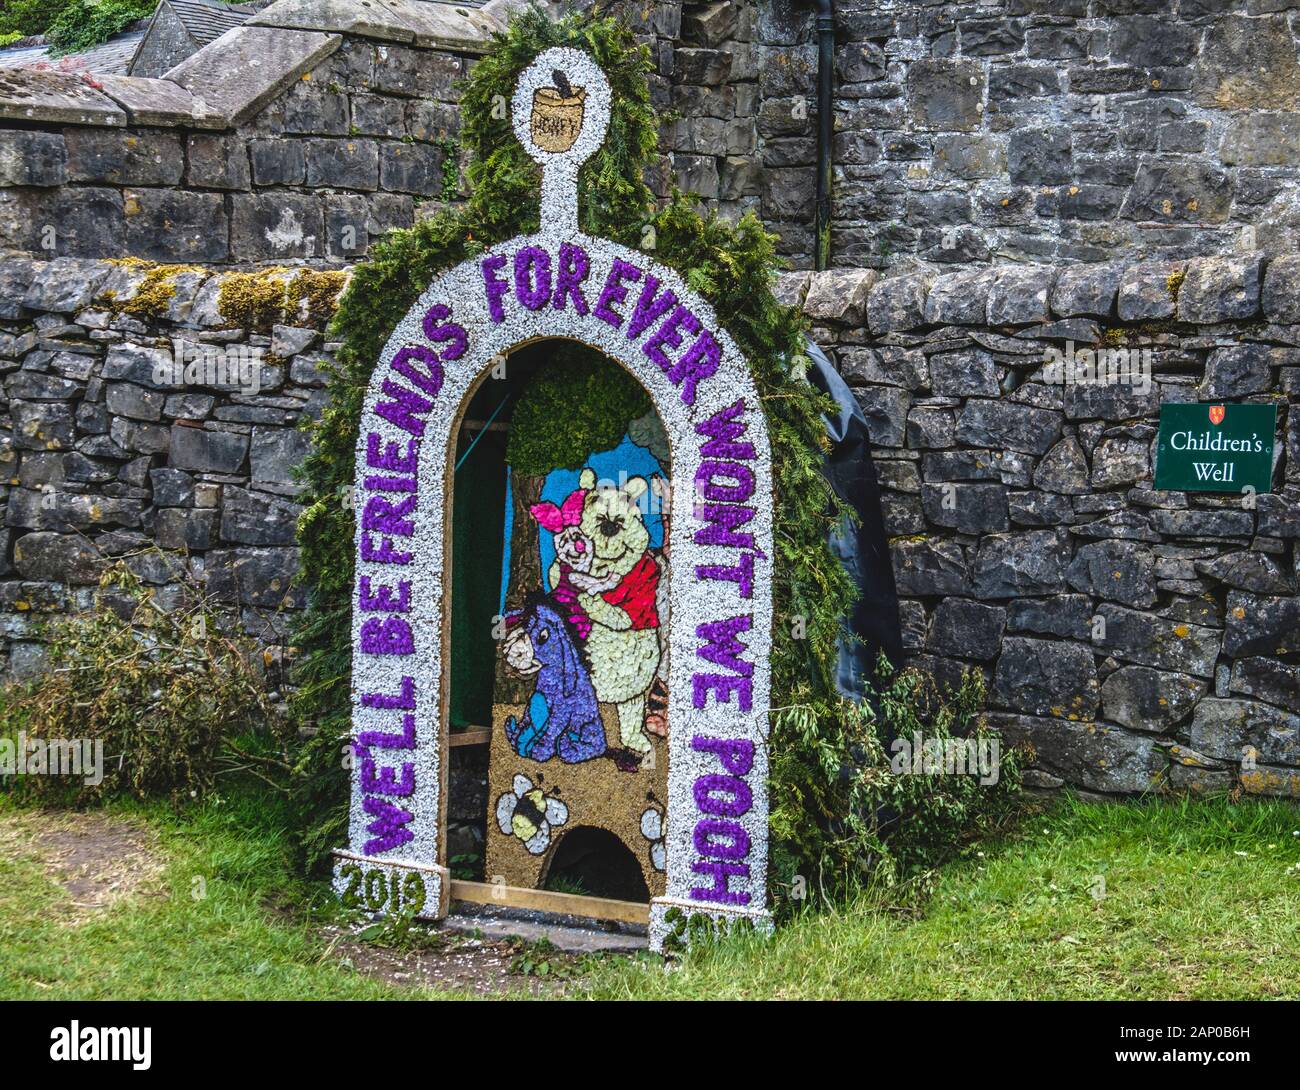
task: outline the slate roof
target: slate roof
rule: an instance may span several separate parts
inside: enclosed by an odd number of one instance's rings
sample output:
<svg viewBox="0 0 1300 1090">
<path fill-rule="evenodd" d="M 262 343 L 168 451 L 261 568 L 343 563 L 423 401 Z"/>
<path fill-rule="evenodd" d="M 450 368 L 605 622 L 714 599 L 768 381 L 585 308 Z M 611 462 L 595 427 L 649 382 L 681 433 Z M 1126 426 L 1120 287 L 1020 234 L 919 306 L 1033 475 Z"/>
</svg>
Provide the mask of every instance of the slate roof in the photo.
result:
<svg viewBox="0 0 1300 1090">
<path fill-rule="evenodd" d="M 228 30 L 239 26 L 266 4 L 228 4 L 210 0 L 165 0 L 194 40 L 201 46 L 210 43 Z"/>
<path fill-rule="evenodd" d="M 87 71 L 93 74 L 126 74 L 138 48 L 148 29 L 148 22 L 142 21 L 134 27 L 101 44 L 79 53 L 68 54 L 65 58 L 50 58 L 48 44 L 17 45 L 0 49 L 0 68 L 32 68 L 43 62 L 52 68 L 77 71 Z M 273 0 L 262 0 L 241 4 L 228 4 L 213 0 L 162 0 L 171 8 L 199 48 L 215 40 L 228 30 L 240 25 L 268 5 Z"/>
<path fill-rule="evenodd" d="M 15 46 L 0 50 L 0 68 L 31 68 L 43 63 L 51 68 L 78 71 L 87 71 L 93 74 L 125 74 L 144 35 L 144 29 L 125 31 L 106 42 L 80 53 L 71 54 L 58 58 L 50 58 L 48 45 Z"/>
</svg>

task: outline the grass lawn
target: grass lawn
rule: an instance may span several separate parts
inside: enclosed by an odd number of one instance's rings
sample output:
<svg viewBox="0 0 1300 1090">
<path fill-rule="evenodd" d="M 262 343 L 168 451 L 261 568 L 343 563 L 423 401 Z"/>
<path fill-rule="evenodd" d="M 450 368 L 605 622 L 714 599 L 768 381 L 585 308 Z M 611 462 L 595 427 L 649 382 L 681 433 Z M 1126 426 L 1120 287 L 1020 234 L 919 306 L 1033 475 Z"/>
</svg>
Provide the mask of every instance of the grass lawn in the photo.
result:
<svg viewBox="0 0 1300 1090">
<path fill-rule="evenodd" d="M 325 887 L 312 888 L 293 879 L 286 839 L 254 798 L 205 804 L 178 818 L 166 806 L 113 806 L 109 812 L 144 831 L 124 844 L 123 867 L 113 867 L 108 882 L 132 888 L 131 894 L 98 911 L 80 908 L 83 897 L 112 899 L 112 890 L 81 890 L 75 866 L 52 877 L 35 856 L 49 857 L 71 838 L 61 831 L 59 816 L 18 809 L 0 794 L 0 968 L 0 999 L 344 999 L 428 997 L 427 993 L 392 987 L 352 971 L 326 953 L 327 943 L 307 910 L 313 900 L 324 902 Z"/>
<path fill-rule="evenodd" d="M 935 874 L 929 899 L 864 897 L 836 913 L 806 914 L 766 942 L 738 939 L 689 956 L 668 973 L 653 958 L 590 960 L 564 982 L 566 994 L 604 998 L 1300 998 L 1300 807 L 1287 803 L 1176 802 L 1099 804 L 1064 801 L 1005 839 Z M 325 888 L 293 879 L 286 839 L 265 802 L 252 797 L 205 803 L 178 817 L 163 807 L 114 807 L 110 814 L 135 822 L 120 872 L 102 875 L 98 889 L 78 884 L 75 855 L 51 874 L 50 852 L 60 844 L 60 818 L 18 808 L 0 795 L 0 998 L 422 998 L 466 994 L 390 983 L 357 971 L 329 948 Z"/>
<path fill-rule="evenodd" d="M 603 967 L 587 984 L 599 997 L 690 998 L 1178 999 L 1300 997 L 1300 808 L 1288 803 L 1181 802 L 1110 804 L 1063 802 L 1042 818 L 1027 820 L 1019 833 L 942 872 L 922 915 L 909 919 L 866 897 L 840 914 L 808 915 L 767 942 L 733 942 L 690 958 L 679 971 L 667 974 L 629 965 Z"/>
</svg>

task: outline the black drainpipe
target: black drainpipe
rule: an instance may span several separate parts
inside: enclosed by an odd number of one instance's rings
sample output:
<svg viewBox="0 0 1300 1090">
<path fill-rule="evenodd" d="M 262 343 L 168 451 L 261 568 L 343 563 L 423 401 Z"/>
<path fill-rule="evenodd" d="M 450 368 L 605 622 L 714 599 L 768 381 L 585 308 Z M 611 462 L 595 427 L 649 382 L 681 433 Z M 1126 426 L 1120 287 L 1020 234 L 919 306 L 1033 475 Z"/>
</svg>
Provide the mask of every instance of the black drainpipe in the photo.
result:
<svg viewBox="0 0 1300 1090">
<path fill-rule="evenodd" d="M 819 50 L 818 75 L 818 123 L 815 225 L 815 269 L 823 270 L 829 267 L 832 172 L 833 116 L 834 15 L 833 0 L 816 0 L 817 6 L 816 24 Z"/>
</svg>

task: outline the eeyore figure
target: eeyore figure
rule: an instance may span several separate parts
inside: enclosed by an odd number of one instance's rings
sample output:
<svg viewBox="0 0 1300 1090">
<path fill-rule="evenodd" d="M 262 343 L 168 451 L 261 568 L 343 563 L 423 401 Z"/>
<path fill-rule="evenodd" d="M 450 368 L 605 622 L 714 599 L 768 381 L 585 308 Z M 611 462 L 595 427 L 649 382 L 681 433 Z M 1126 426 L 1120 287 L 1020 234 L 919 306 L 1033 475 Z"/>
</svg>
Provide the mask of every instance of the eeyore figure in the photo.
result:
<svg viewBox="0 0 1300 1090">
<path fill-rule="evenodd" d="M 511 629 L 503 648 L 504 659 L 515 672 L 524 676 L 536 675 L 535 688 L 521 722 L 511 715 L 504 724 L 508 741 L 519 756 L 544 763 L 557 753 L 564 763 L 578 763 L 603 755 L 606 749 L 605 735 L 589 670 L 580 653 L 572 627 L 559 610 L 543 595 L 532 595 L 521 611 L 506 616 L 506 623 Z"/>
</svg>

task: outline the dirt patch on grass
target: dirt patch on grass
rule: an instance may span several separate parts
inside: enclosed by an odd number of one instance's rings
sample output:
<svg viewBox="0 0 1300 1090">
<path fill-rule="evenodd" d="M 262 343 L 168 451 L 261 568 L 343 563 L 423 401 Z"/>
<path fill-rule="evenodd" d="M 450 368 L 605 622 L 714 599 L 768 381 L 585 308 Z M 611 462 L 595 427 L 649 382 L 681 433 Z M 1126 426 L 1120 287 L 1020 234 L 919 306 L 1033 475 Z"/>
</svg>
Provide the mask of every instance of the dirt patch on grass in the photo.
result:
<svg viewBox="0 0 1300 1090">
<path fill-rule="evenodd" d="M 165 863 L 154 834 L 148 827 L 131 820 L 95 812 L 47 811 L 14 811 L 0 814 L 0 852 L 10 858 L 21 857 L 41 866 L 48 877 L 67 893 L 64 922 L 79 923 L 123 901 L 157 893 Z"/>
<path fill-rule="evenodd" d="M 360 940 L 346 928 L 330 927 L 324 930 L 330 942 L 328 956 L 351 965 L 356 971 L 399 987 L 414 987 L 491 997 L 524 996 L 560 997 L 571 979 L 578 975 L 583 958 L 513 939 L 485 939 L 444 931 L 430 931 L 421 935 L 416 946 L 396 948 Z"/>
</svg>

